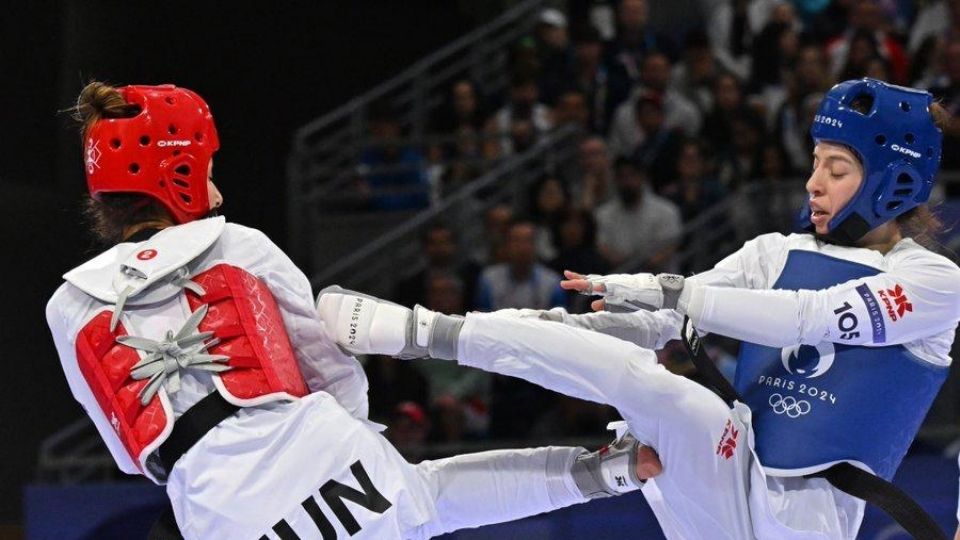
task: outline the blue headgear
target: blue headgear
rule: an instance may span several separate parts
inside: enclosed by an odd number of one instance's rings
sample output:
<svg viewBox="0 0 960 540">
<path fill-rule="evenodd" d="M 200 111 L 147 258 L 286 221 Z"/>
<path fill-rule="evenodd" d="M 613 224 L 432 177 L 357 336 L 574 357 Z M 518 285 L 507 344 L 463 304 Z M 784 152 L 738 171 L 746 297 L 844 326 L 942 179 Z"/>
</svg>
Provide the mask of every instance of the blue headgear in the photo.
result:
<svg viewBox="0 0 960 540">
<path fill-rule="evenodd" d="M 811 134 L 815 144 L 821 141 L 843 144 L 855 152 L 862 163 L 864 175 L 860 188 L 848 204 L 828 222 L 828 237 L 843 243 L 852 243 L 874 228 L 926 202 L 929 198 L 941 157 L 942 131 L 934 125 L 929 109 L 933 97 L 928 92 L 892 85 L 873 79 L 865 78 L 860 80 L 850 80 L 835 85 L 822 100 L 811 128 Z M 805 205 L 800 214 L 800 227 L 813 231 L 810 206 Z M 852 107 L 855 101 L 866 112 L 860 113 Z"/>
</svg>

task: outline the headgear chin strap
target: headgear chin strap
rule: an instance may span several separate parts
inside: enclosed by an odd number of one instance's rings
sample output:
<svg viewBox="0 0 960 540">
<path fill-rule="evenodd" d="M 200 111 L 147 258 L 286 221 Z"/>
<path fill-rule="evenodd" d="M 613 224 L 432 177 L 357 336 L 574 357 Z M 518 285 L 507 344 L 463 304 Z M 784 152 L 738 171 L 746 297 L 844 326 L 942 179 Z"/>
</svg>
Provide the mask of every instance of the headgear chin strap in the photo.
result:
<svg viewBox="0 0 960 540">
<path fill-rule="evenodd" d="M 811 135 L 815 144 L 821 141 L 845 145 L 854 151 L 863 166 L 864 177 L 859 189 L 847 205 L 829 220 L 826 238 L 839 244 L 853 244 L 871 230 L 926 202 L 929 198 L 941 157 L 942 132 L 934 123 L 929 110 L 933 98 L 928 92 L 892 85 L 873 79 L 865 78 L 860 80 L 850 80 L 835 85 L 822 100 L 811 128 Z M 814 232 L 810 206 L 804 205 L 799 216 L 799 228 Z"/>
<path fill-rule="evenodd" d="M 208 167 L 213 155 L 219 149 L 219 140 L 212 116 L 206 103 L 200 96 L 190 90 L 169 85 L 156 86 L 127 86 L 118 89 L 125 101 L 138 106 L 140 111 L 131 118 L 103 118 L 91 127 L 84 142 L 85 167 L 89 193 L 95 200 L 108 193 L 135 193 L 149 196 L 162 204 L 178 224 L 202 218 L 209 212 L 207 180 Z"/>
</svg>

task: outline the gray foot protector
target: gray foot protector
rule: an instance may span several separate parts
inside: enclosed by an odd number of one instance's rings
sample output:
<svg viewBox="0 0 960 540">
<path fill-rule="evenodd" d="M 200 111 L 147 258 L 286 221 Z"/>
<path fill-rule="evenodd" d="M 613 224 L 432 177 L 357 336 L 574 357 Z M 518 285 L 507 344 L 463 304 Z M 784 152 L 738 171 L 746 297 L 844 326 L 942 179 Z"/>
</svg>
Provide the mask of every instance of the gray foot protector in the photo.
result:
<svg viewBox="0 0 960 540">
<path fill-rule="evenodd" d="M 622 494 L 640 488 L 644 483 L 636 474 L 638 442 L 632 435 L 626 434 L 622 438 L 599 450 L 578 456 L 573 466 L 572 475 L 577 486 L 583 496 L 591 499 L 608 497 Z"/>
<path fill-rule="evenodd" d="M 321 290 L 317 297 L 318 303 L 320 297 L 329 293 L 337 293 L 356 296 L 380 303 L 389 304 L 411 311 L 411 317 L 407 319 L 405 334 L 405 344 L 403 349 L 395 356 L 402 359 L 412 359 L 430 357 L 449 360 L 455 360 L 459 334 L 464 321 L 463 317 L 445 315 L 436 313 L 432 323 L 429 319 L 430 311 L 418 305 L 413 311 L 405 307 L 393 302 L 355 291 L 343 288 L 337 285 L 331 285 Z M 432 324 L 426 347 L 417 345 L 416 336 L 417 329 L 420 325 L 427 326 Z"/>
</svg>

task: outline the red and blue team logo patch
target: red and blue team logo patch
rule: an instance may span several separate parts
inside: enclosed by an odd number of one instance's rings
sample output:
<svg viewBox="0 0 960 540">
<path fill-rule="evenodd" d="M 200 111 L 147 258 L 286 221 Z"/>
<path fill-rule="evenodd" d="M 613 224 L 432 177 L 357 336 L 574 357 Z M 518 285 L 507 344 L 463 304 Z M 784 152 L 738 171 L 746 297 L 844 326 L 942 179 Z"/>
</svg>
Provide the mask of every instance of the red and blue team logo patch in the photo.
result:
<svg viewBox="0 0 960 540">
<path fill-rule="evenodd" d="M 896 284 L 894 288 L 877 291 L 885 306 L 889 318 L 895 322 L 904 317 L 907 312 L 912 312 L 913 308 L 912 303 L 910 303 L 900 284 Z"/>
<path fill-rule="evenodd" d="M 728 460 L 734 456 L 736 449 L 739 435 L 739 431 L 734 425 L 731 419 L 727 419 L 724 430 L 716 449 L 716 455 L 721 456 Z"/>
<path fill-rule="evenodd" d="M 138 260 L 145 261 L 150 260 L 156 257 L 158 253 L 158 251 L 154 249 L 146 249 L 137 253 L 136 257 Z"/>
</svg>

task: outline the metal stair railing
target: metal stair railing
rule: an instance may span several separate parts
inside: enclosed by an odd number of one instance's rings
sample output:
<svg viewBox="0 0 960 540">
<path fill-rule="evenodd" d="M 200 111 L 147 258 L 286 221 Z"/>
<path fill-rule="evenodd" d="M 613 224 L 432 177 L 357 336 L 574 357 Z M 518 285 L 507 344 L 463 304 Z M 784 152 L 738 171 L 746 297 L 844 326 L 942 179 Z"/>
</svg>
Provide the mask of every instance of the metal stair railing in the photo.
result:
<svg viewBox="0 0 960 540">
<path fill-rule="evenodd" d="M 484 93 L 494 93 L 506 88 L 508 81 L 505 47 L 530 31 L 545 0 L 526 0 L 509 9 L 498 17 L 415 63 L 401 73 L 342 106 L 304 125 L 295 132 L 287 165 L 288 189 L 288 243 L 295 256 L 302 257 L 304 233 L 311 230 L 312 216 L 310 209 L 311 194 L 334 176 L 335 172 L 356 163 L 358 152 L 353 142 L 361 138 L 365 131 L 368 107 L 374 102 L 388 101 L 400 112 L 400 121 L 412 138 L 418 139 L 423 135 L 430 113 L 442 103 L 444 89 L 457 78 L 468 77 L 478 85 Z"/>
<path fill-rule="evenodd" d="M 459 237 L 470 236 L 469 228 L 481 225 L 484 213 L 492 206 L 506 202 L 515 207 L 522 205 L 531 186 L 548 170 L 556 170 L 559 163 L 566 163 L 573 159 L 579 130 L 574 126 L 567 126 L 548 133 L 536 145 L 522 153 L 500 162 L 489 171 L 442 200 L 433 207 L 419 212 L 403 224 L 372 240 L 355 252 L 327 265 L 311 276 L 311 283 L 315 290 L 334 283 L 376 294 L 389 294 L 393 284 L 422 267 L 420 233 L 433 222 L 439 220 L 451 226 Z"/>
<path fill-rule="evenodd" d="M 496 156 L 488 156 L 482 148 L 492 142 L 498 143 L 511 135 L 507 132 L 493 131 L 485 131 L 469 134 L 469 142 L 479 148 L 477 155 L 469 157 L 443 155 L 438 159 L 428 158 L 430 148 L 445 148 L 454 146 L 464 141 L 464 137 L 457 135 L 427 133 L 415 138 L 411 137 L 403 137 L 387 140 L 366 137 L 344 144 L 344 150 L 356 151 L 358 155 L 366 150 L 394 146 L 406 149 L 410 148 L 418 151 L 425 156 L 422 163 L 410 163 L 406 162 L 392 165 L 367 166 L 357 162 L 348 164 L 329 170 L 325 181 L 309 191 L 310 192 L 300 199 L 300 204 L 325 211 L 338 209 L 338 204 L 342 199 L 354 197 L 354 185 L 358 178 L 379 174 L 387 174 L 397 172 L 408 172 L 424 168 L 438 167 L 444 169 L 458 163 L 469 163 L 485 170 L 503 158 Z"/>
</svg>

